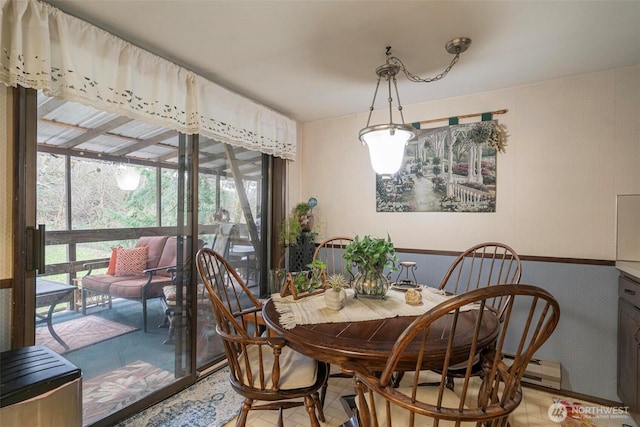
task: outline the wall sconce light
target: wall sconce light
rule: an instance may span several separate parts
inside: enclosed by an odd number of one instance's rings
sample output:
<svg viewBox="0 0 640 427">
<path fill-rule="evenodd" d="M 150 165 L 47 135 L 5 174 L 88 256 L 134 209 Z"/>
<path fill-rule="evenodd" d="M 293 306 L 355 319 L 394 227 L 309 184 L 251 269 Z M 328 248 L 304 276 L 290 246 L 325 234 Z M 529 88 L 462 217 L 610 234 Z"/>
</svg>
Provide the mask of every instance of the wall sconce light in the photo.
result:
<svg viewBox="0 0 640 427">
<path fill-rule="evenodd" d="M 141 174 L 138 168 L 127 166 L 119 166 L 116 175 L 116 181 L 118 186 L 121 190 L 130 191 L 136 190 L 140 184 Z"/>
<path fill-rule="evenodd" d="M 441 73 L 434 77 L 423 79 L 410 73 L 399 59 L 391 55 L 391 46 L 386 47 L 386 63 L 376 69 L 377 83 L 366 126 L 358 135 L 361 142 L 368 145 L 372 167 L 377 174 L 395 174 L 401 167 L 404 154 L 404 149 L 408 141 L 417 136 L 417 130 L 410 125 L 405 124 L 396 81 L 396 76 L 400 71 L 404 72 L 409 80 L 415 82 L 431 82 L 439 80 L 445 77 L 451 69 L 458 61 L 461 53 L 467 50 L 471 43 L 471 38 L 461 37 L 449 41 L 445 46 L 448 53 L 455 55 L 448 67 Z M 374 125 L 369 125 L 379 87 L 382 77 L 387 82 L 389 111 L 389 123 Z M 401 123 L 394 123 L 393 118 L 392 82 L 395 91 Z"/>
</svg>

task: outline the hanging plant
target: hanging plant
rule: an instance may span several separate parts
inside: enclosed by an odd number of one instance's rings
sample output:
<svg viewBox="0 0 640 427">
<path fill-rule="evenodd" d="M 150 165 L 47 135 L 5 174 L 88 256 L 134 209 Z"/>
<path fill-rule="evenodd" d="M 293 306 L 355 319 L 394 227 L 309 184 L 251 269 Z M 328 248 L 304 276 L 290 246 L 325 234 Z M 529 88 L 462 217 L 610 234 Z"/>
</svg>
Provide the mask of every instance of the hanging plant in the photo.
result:
<svg viewBox="0 0 640 427">
<path fill-rule="evenodd" d="M 491 147 L 495 148 L 499 152 L 504 153 L 506 152 L 505 148 L 507 144 L 506 145 L 507 135 L 506 129 L 503 124 L 494 123 L 490 130 L 489 136 L 487 140 L 487 144 Z"/>
</svg>

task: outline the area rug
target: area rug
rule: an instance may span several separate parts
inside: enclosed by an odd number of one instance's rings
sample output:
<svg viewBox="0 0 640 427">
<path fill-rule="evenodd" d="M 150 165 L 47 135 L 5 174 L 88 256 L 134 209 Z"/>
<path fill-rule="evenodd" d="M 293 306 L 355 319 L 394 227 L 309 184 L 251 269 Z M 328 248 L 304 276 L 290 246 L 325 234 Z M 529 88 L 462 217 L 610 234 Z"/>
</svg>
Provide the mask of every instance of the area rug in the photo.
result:
<svg viewBox="0 0 640 427">
<path fill-rule="evenodd" d="M 553 402 L 549 408 L 548 415 L 551 420 L 563 427 L 618 427 L 622 426 L 635 427 L 636 425 L 629 413 L 627 407 L 610 407 L 584 402 L 574 401 L 563 398 L 557 398 L 553 397 Z"/>
<path fill-rule="evenodd" d="M 47 326 L 43 325 L 36 328 L 36 344 L 47 346 L 58 354 L 62 354 L 77 350 L 105 340 L 138 330 L 137 328 L 104 319 L 98 316 L 90 315 L 59 323 L 54 323 L 53 329 L 70 348 L 69 350 L 65 350 L 63 346 L 52 337 Z"/>
<path fill-rule="evenodd" d="M 192 386 L 164 401 L 128 419 L 117 425 L 119 427 L 136 427 L 140 426 L 151 427 L 222 427 L 239 413 L 243 398 L 232 389 L 229 382 L 229 371 L 226 367 L 201 380 Z"/>
<path fill-rule="evenodd" d="M 83 382 L 83 424 L 88 425 L 139 400 L 150 393 L 169 384 L 174 381 L 174 375 L 170 372 L 163 370 L 143 361 L 136 361 L 120 368 L 90 379 Z"/>
</svg>

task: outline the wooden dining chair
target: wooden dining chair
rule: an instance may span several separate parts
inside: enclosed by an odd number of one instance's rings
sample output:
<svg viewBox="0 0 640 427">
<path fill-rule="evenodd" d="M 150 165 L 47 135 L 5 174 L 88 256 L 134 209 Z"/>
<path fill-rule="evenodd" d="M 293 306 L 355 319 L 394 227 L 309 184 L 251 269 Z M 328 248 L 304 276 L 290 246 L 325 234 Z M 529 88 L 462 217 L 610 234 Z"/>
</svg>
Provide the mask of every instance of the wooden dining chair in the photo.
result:
<svg viewBox="0 0 640 427">
<path fill-rule="evenodd" d="M 484 287 L 507 284 L 518 284 L 521 278 L 521 263 L 518 254 L 508 245 L 496 242 L 487 242 L 478 244 L 464 251 L 452 263 L 441 282 L 438 288 L 452 294 L 458 294 Z M 503 307 L 507 301 L 497 299 L 489 304 L 502 318 Z"/>
<path fill-rule="evenodd" d="M 342 256 L 347 245 L 353 241 L 353 237 L 336 236 L 327 239 L 319 243 L 314 252 L 312 260 L 321 260 L 327 265 L 326 273 L 327 275 L 338 274 L 342 274 L 346 276 L 347 280 L 351 280 L 351 275 L 348 274 L 347 263 Z"/>
<path fill-rule="evenodd" d="M 354 276 L 353 272 L 347 268 L 347 262 L 342 256 L 346 246 L 353 241 L 353 237 L 340 236 L 336 236 L 327 239 L 319 243 L 314 252 L 312 260 L 320 260 L 325 263 L 327 267 L 325 275 L 330 276 L 334 274 L 341 274 L 345 276 L 346 280 L 350 282 Z M 321 395 L 321 402 L 323 406 L 325 401 L 328 385 L 328 381 L 322 388 Z M 329 372 L 329 377 L 341 377 L 339 378 L 351 377 L 351 375 L 340 372 L 336 372 L 332 374 Z M 331 370 L 331 366 L 329 366 L 329 371 Z"/>
<path fill-rule="evenodd" d="M 520 404 L 522 397 L 521 381 L 528 363 L 534 354 L 551 335 L 560 319 L 559 306 L 554 297 L 543 289 L 530 285 L 505 285 L 478 289 L 456 296 L 440 304 L 415 320 L 397 339 L 383 372 L 376 374 L 356 364 L 348 365 L 355 375 L 357 413 L 361 427 L 457 426 L 461 425 L 508 426 L 508 417 Z M 497 335 L 490 345 L 482 345 L 481 334 L 483 323 L 493 316 L 493 322 L 498 323 L 495 312 L 490 307 L 490 301 L 496 298 L 507 298 L 503 320 L 497 329 Z M 394 387 L 392 377 L 400 362 L 407 364 L 403 357 L 406 348 L 419 348 L 418 356 L 413 362 L 414 372 L 406 375 L 398 387 Z M 446 388 L 445 381 L 449 367 L 466 361 L 466 376 L 456 379 L 456 392 Z M 446 342 L 446 352 L 436 355 L 428 351 L 428 341 Z M 473 377 L 473 360 L 477 354 L 480 358 L 483 370 L 482 377 Z M 433 377 L 436 370 L 440 381 L 426 383 L 423 377 L 427 371 Z M 503 357 L 507 353 L 515 358 L 511 362 Z M 461 343 L 466 341 L 467 345 L 460 351 Z M 471 318 L 465 310 L 473 309 Z"/>
<path fill-rule="evenodd" d="M 223 342 L 230 370 L 230 381 L 234 390 L 245 398 L 235 426 L 245 426 L 249 410 L 279 410 L 278 426 L 282 425 L 282 409 L 305 405 L 309 416 L 311 426 L 320 427 L 319 420 L 324 422 L 324 415 L 318 391 L 327 380 L 328 372 L 326 364 L 302 355 L 288 347 L 286 340 L 261 332 L 260 325 L 264 325 L 261 315 L 261 304 L 251 293 L 236 271 L 219 253 L 205 247 L 197 253 L 197 266 L 199 274 L 208 292 L 216 319 L 216 330 Z"/>
<path fill-rule="evenodd" d="M 496 242 L 485 242 L 473 246 L 463 252 L 453 261 L 439 285 L 439 289 L 455 295 L 477 289 L 494 285 L 515 284 L 519 283 L 521 276 L 521 263 L 518 254 L 508 245 Z M 508 296 L 504 298 L 498 298 L 488 302 L 488 307 L 496 312 L 501 320 L 503 316 L 503 310 L 508 300 Z M 464 367 L 450 367 L 447 382 L 448 387 L 454 388 L 453 378 L 457 376 L 463 376 L 465 372 Z M 404 374 L 398 371 L 395 381 L 399 382 Z M 477 371 L 479 375 L 479 366 L 476 366 Z"/>
</svg>

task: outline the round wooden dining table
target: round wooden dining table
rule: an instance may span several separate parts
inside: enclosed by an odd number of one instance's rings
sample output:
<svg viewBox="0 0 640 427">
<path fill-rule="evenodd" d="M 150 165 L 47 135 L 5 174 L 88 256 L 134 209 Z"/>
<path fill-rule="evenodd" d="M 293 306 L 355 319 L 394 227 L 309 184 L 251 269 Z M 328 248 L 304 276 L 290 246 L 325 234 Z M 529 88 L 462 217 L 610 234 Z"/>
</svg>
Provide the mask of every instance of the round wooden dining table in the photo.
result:
<svg viewBox="0 0 640 427">
<path fill-rule="evenodd" d="M 263 305 L 263 319 L 267 326 L 278 335 L 286 339 L 291 348 L 314 359 L 341 366 L 354 362 L 371 371 L 382 371 L 396 341 L 402 332 L 415 320 L 416 316 L 398 317 L 365 321 L 337 323 L 324 323 L 304 325 L 298 325 L 291 329 L 285 329 L 280 322 L 280 316 L 273 300 L 269 299 Z M 432 325 L 426 347 L 423 369 L 435 369 L 442 367 L 445 356 L 448 337 L 447 331 L 450 326 L 449 316 L 445 316 Z M 460 313 L 454 341 L 451 365 L 467 361 L 471 342 L 479 310 L 468 310 Z M 480 327 L 477 350 L 492 345 L 497 336 L 499 328 L 498 318 L 486 309 Z M 400 370 L 414 370 L 421 344 L 417 342 L 406 348 L 398 366 Z"/>
</svg>

